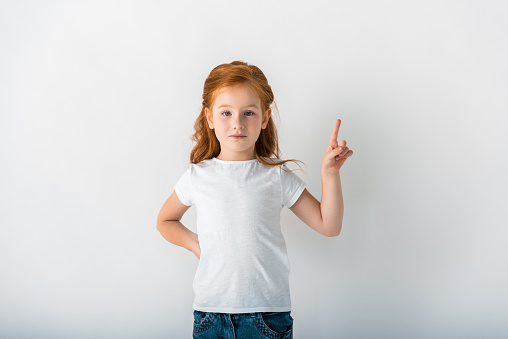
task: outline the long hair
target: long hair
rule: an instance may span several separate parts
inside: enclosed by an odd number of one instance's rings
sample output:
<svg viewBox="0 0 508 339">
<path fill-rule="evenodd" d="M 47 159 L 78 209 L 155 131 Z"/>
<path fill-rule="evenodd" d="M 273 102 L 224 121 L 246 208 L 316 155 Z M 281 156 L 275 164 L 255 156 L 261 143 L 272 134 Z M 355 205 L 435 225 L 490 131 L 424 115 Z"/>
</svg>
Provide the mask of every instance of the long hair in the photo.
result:
<svg viewBox="0 0 508 339">
<path fill-rule="evenodd" d="M 278 114 L 277 106 L 274 101 L 274 96 L 271 87 L 262 71 L 257 67 L 241 61 L 232 61 L 234 62 L 218 65 L 212 70 L 205 81 L 202 97 L 202 107 L 198 117 L 195 122 L 194 126 L 195 132 L 190 139 L 196 143 L 191 152 L 190 157 L 190 162 L 196 164 L 203 160 L 210 159 L 220 154 L 220 144 L 213 130 L 208 127 L 205 109 L 206 107 L 211 111 L 214 101 L 220 89 L 224 87 L 234 86 L 239 84 L 246 85 L 258 95 L 261 101 L 261 107 L 263 114 L 273 103 Z M 280 160 L 281 153 L 278 144 L 278 138 L 277 129 L 271 115 L 265 129 L 261 129 L 259 137 L 255 144 L 254 153 L 257 160 L 261 163 L 268 166 L 279 166 L 289 161 L 305 163 L 299 160 L 294 159 Z"/>
</svg>

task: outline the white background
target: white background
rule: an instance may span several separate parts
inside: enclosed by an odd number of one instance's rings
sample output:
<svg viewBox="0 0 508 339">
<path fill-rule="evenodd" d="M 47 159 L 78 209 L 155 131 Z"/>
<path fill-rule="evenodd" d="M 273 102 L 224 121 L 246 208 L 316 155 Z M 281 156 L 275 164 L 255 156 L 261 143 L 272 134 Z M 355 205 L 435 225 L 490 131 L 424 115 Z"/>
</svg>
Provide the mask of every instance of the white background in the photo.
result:
<svg viewBox="0 0 508 339">
<path fill-rule="evenodd" d="M 203 83 L 212 68 L 240 59 L 262 68 L 272 86 L 280 114 L 279 132 L 282 157 L 304 160 L 306 172 L 297 171 L 315 197 L 321 201 L 320 163 L 337 118 L 343 119 L 339 137 L 355 152 L 340 171 L 346 208 L 341 236 L 327 239 L 304 224 L 287 208 L 281 214 L 291 265 L 292 312 L 295 338 L 496 338 L 508 337 L 508 261 L 507 232 L 508 6 L 504 1 L 202 1 L 4 1 L 0 2 L 0 338 L 191 338 L 192 329 L 192 281 L 199 260 L 190 252 L 166 241 L 156 229 L 156 215 L 188 165 L 194 121 L 200 110 Z M 182 218 L 182 223 L 195 232 L 195 206 Z"/>
</svg>

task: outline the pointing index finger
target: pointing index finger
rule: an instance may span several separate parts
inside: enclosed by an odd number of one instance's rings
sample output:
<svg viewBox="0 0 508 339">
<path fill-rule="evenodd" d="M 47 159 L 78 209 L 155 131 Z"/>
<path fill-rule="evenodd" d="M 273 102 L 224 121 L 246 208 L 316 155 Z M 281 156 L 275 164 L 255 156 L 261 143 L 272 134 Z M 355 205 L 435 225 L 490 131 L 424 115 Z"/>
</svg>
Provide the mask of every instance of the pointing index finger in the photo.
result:
<svg viewBox="0 0 508 339">
<path fill-rule="evenodd" d="M 335 145 L 338 139 L 338 134 L 341 123 L 341 120 L 339 119 L 337 119 L 336 123 L 333 130 L 330 141 L 330 145 Z"/>
</svg>

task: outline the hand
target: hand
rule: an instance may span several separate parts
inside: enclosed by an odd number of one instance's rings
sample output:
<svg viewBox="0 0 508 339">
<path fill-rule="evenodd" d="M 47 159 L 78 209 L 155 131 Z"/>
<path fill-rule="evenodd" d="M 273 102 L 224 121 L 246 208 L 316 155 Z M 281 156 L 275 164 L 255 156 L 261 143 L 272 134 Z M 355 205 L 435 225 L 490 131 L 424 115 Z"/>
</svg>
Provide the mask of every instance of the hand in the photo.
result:
<svg viewBox="0 0 508 339">
<path fill-rule="evenodd" d="M 339 174 L 340 169 L 347 159 L 353 155 L 353 151 L 346 147 L 346 141 L 344 140 L 337 141 L 339 129 L 342 120 L 338 119 L 337 120 L 332 133 L 329 144 L 323 157 L 321 167 L 321 174 Z"/>
</svg>

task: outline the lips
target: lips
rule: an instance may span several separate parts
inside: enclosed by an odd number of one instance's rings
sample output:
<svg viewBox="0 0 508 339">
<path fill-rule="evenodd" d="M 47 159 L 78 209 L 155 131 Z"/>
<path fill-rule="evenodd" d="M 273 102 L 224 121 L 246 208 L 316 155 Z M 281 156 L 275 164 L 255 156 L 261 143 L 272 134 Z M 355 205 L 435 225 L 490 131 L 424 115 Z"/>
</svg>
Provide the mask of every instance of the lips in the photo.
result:
<svg viewBox="0 0 508 339">
<path fill-rule="evenodd" d="M 247 137 L 244 135 L 234 134 L 236 135 L 230 135 L 230 137 Z"/>
</svg>

